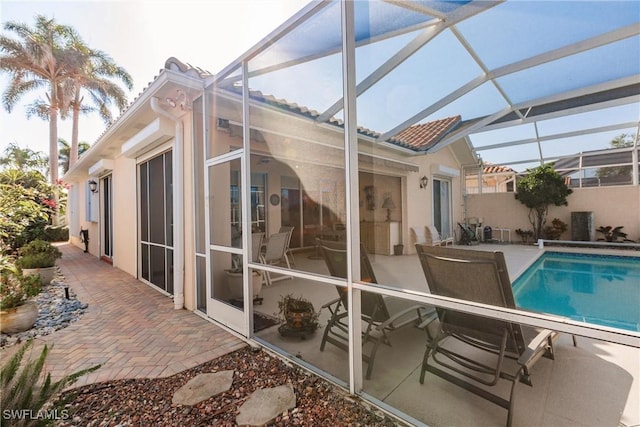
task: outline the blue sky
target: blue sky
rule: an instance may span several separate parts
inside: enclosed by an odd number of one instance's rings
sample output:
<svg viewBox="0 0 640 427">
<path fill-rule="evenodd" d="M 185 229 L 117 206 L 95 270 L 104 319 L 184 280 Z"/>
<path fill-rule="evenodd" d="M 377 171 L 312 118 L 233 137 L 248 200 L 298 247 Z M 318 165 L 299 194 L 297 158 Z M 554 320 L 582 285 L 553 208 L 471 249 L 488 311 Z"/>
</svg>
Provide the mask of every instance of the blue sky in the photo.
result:
<svg viewBox="0 0 640 427">
<path fill-rule="evenodd" d="M 308 0 L 234 0 L 30 1 L 0 0 L 0 19 L 3 23 L 9 20 L 33 23 L 35 14 L 43 14 L 76 28 L 90 46 L 105 51 L 132 74 L 135 86 L 128 99 L 136 97 L 156 76 L 167 58 L 174 56 L 183 61 L 215 73 L 225 67 L 305 5 Z M 606 8 L 604 2 L 582 3 L 578 10 L 575 2 L 508 2 L 476 18 L 460 24 L 459 28 L 491 67 L 497 67 L 601 33 L 638 20 L 638 2 L 620 2 L 613 8 Z M 358 98 L 358 124 L 380 132 L 387 131 L 483 72 L 450 33 L 444 33 Z M 255 89 L 322 111 L 341 97 L 340 55 L 336 54 L 252 80 Z M 576 62 L 582 55 L 538 68 L 563 66 L 565 71 L 551 79 L 548 73 L 520 72 L 532 74 L 528 78 L 502 77 L 505 88 L 525 80 L 528 84 L 514 87 L 515 94 L 524 99 L 541 96 L 543 90 L 554 92 L 568 85 L 587 84 L 595 75 L 624 69 L 623 76 L 638 68 L 638 36 L 606 48 L 610 53 L 602 63 Z M 23 108 L 39 94 L 23 98 L 11 115 L 0 108 L 1 152 L 11 141 L 38 151 L 48 152 L 48 123 L 36 118 L 26 119 Z M 638 121 L 640 112 L 636 103 L 569 119 L 552 120 L 540 123 L 538 131 L 542 136 L 620 122 Z M 465 119 L 487 114 L 505 107 L 505 101 L 490 83 L 485 84 L 424 120 L 433 120 L 459 114 Z M 358 52 L 358 79 L 362 79 L 416 35 L 408 34 L 361 48 Z M 610 140 L 627 129 L 579 137 L 574 143 L 565 139 L 542 143 L 545 156 L 564 155 L 607 147 Z M 471 141 L 479 146 L 535 137 L 535 128 L 529 125 L 471 136 Z M 81 117 L 80 140 L 93 143 L 106 128 L 96 114 Z M 483 159 L 495 163 L 508 162 L 514 151 L 501 149 L 481 152 Z M 538 154 L 537 145 L 515 147 L 519 158 L 535 158 Z M 59 137 L 71 139 L 71 121 L 59 122 Z M 313 49 L 322 44 L 322 38 L 308 40 L 307 47 Z M 539 37 L 520 37 L 529 26 Z M 5 90 L 8 81 L 5 75 L 0 75 L 0 90 Z M 555 7 L 565 7 L 560 26 Z M 291 84 L 302 76 L 313 84 Z M 610 14 L 602 20 L 601 7 Z M 386 103 L 381 107 L 381 94 L 385 94 Z M 290 42 L 301 43 L 295 34 Z M 446 62 L 432 60 L 446 57 Z"/>
<path fill-rule="evenodd" d="M 233 61 L 307 4 L 309 0 L 219 0 L 153 1 L 141 0 L 119 1 L 46 1 L 0 0 L 0 22 L 17 21 L 33 25 L 35 15 L 40 14 L 55 18 L 58 23 L 73 26 L 82 36 L 89 46 L 106 52 L 133 76 L 134 87 L 128 98 L 133 99 L 152 81 L 169 57 L 173 56 L 182 61 L 215 73 Z M 34 91 L 32 96 L 24 97 L 10 115 L 0 107 L 0 153 L 11 143 L 48 153 L 48 123 L 36 118 L 26 119 L 24 106 L 37 97 Z M 96 114 L 81 117 L 79 139 L 93 144 L 106 127 Z M 59 137 L 71 141 L 71 120 L 59 122 Z M 0 77 L 0 91 L 5 92 L 9 80 L 4 72 Z"/>
</svg>

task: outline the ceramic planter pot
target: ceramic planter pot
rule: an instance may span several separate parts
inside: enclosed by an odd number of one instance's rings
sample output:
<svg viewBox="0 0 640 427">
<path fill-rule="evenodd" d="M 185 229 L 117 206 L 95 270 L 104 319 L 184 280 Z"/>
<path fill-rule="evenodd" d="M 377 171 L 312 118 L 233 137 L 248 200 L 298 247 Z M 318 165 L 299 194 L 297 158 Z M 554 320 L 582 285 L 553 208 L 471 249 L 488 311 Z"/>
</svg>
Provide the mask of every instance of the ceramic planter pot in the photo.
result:
<svg viewBox="0 0 640 427">
<path fill-rule="evenodd" d="M 285 321 L 278 329 L 281 336 L 293 336 L 305 339 L 307 335 L 314 333 L 318 325 L 317 320 L 317 315 L 311 303 L 307 301 L 303 301 L 292 299 L 281 303 L 281 315 L 284 317 Z M 283 303 L 287 307 L 282 307 Z"/>
<path fill-rule="evenodd" d="M 227 278 L 228 284 L 228 288 L 231 298 L 242 298 L 243 292 L 242 284 L 242 280 L 243 276 L 241 272 L 226 271 Z M 256 297 L 260 292 L 262 288 L 262 276 L 258 272 L 254 271 L 252 273 L 252 280 L 253 296 Z"/>
<path fill-rule="evenodd" d="M 14 333 L 23 332 L 32 328 L 38 316 L 38 308 L 36 303 L 32 301 L 27 301 L 21 305 L 11 308 L 5 309 L 0 311 L 0 329 L 2 333 L 12 334 Z"/>
<path fill-rule="evenodd" d="M 42 268 L 27 269 L 23 269 L 22 271 L 24 275 L 39 275 L 41 284 L 43 286 L 49 285 L 54 276 L 56 271 L 56 266 L 52 267 Z"/>
</svg>

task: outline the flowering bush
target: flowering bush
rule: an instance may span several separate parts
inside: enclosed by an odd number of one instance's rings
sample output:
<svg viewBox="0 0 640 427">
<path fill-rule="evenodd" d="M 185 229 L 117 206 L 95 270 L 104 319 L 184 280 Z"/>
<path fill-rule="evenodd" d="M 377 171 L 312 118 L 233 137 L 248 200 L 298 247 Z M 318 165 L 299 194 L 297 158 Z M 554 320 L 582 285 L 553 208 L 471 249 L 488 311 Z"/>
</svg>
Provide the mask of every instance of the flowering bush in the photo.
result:
<svg viewBox="0 0 640 427">
<path fill-rule="evenodd" d="M 6 309 L 15 307 L 20 305 L 29 298 L 38 294 L 41 290 L 40 280 L 38 276 L 24 276 L 16 266 L 11 257 L 0 254 L 0 309 Z"/>
</svg>

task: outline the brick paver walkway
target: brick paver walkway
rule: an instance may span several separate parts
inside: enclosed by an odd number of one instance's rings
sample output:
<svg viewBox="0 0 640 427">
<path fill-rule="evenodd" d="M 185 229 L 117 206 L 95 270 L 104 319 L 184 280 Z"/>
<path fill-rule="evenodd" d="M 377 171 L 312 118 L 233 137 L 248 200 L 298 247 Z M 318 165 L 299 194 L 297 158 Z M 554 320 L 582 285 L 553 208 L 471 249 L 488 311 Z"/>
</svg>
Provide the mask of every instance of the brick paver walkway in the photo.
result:
<svg viewBox="0 0 640 427">
<path fill-rule="evenodd" d="M 152 378 L 169 376 L 238 349 L 246 345 L 244 341 L 187 310 L 174 310 L 172 300 L 124 272 L 69 244 L 59 246 L 64 255 L 58 262 L 67 285 L 76 292 L 80 301 L 88 303 L 89 307 L 80 320 L 61 330 L 40 338 L 33 352 L 38 355 L 43 343 L 54 345 L 46 360 L 46 368 L 56 380 L 66 374 L 101 363 L 102 367 L 96 371 L 81 378 L 75 383 L 75 387 L 97 382 L 128 378 Z"/>
</svg>

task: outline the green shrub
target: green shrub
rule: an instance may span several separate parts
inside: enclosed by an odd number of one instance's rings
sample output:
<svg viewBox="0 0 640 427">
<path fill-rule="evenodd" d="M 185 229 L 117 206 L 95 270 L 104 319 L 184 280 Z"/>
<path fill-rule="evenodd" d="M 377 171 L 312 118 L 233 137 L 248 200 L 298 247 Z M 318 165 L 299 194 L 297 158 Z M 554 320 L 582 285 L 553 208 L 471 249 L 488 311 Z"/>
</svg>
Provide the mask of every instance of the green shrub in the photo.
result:
<svg viewBox="0 0 640 427">
<path fill-rule="evenodd" d="M 11 257 L 0 254 L 0 309 L 6 309 L 15 307 L 21 304 L 29 298 L 38 294 L 41 290 L 40 280 L 38 276 L 24 276 L 15 265 Z"/>
<path fill-rule="evenodd" d="M 627 239 L 627 233 L 622 231 L 623 226 L 611 227 L 613 226 L 600 226 L 596 231 L 603 234 L 604 239 L 597 239 L 600 240 L 604 240 L 608 242 L 634 242 L 631 240 Z"/>
<path fill-rule="evenodd" d="M 551 240 L 559 240 L 561 236 L 564 232 L 568 230 L 568 225 L 559 219 L 558 218 L 554 218 L 551 226 L 545 226 L 544 233 L 544 238 Z"/>
<path fill-rule="evenodd" d="M 68 227 L 62 227 L 48 226 L 44 228 L 42 235 L 42 239 L 52 242 L 65 242 L 69 240 L 69 231 Z"/>
<path fill-rule="evenodd" d="M 35 425 L 42 424 L 45 420 L 37 418 L 47 403 L 65 387 L 74 382 L 82 375 L 96 370 L 102 365 L 97 365 L 66 376 L 56 382 L 52 382 L 50 372 L 43 378 L 41 374 L 49 349 L 46 344 L 37 360 L 32 360 L 22 363 L 23 356 L 28 348 L 32 346 L 32 339 L 25 343 L 3 367 L 0 371 L 0 384 L 2 391 L 2 402 L 1 425 Z M 64 418 L 67 413 L 58 409 L 66 402 L 56 402 L 57 406 L 51 409 L 58 418 Z M 31 420 L 26 414 L 33 416 Z"/>
<path fill-rule="evenodd" d="M 19 254 L 20 256 L 17 263 L 21 268 L 42 268 L 53 267 L 57 259 L 61 257 L 62 253 L 57 248 L 47 241 L 39 239 L 32 241 L 19 249 Z"/>
</svg>

